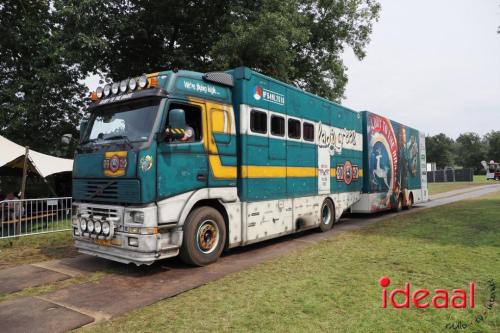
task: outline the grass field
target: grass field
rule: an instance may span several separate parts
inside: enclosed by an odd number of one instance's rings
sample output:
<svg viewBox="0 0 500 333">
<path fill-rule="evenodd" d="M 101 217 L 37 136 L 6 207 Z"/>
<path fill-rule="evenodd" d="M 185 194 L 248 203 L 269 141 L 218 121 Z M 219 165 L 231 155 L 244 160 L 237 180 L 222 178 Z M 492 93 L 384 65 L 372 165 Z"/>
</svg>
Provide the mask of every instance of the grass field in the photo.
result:
<svg viewBox="0 0 500 333">
<path fill-rule="evenodd" d="M 226 277 L 173 298 L 162 301 L 111 321 L 88 327 L 83 331 L 108 332 L 213 332 L 217 331 L 272 332 L 455 332 L 444 326 L 461 322 L 469 324 L 482 312 L 485 320 L 473 324 L 463 332 L 500 332 L 500 318 L 498 301 L 491 311 L 484 307 L 490 297 L 487 282 L 490 278 L 500 283 L 500 192 L 476 200 L 464 201 L 446 206 L 400 216 L 354 231 L 342 234 L 283 257 Z M 424 288 L 432 291 L 437 288 L 452 289 L 465 288 L 472 279 L 476 284 L 476 307 L 472 309 L 384 309 L 380 307 L 381 291 L 378 281 L 381 276 L 388 276 L 392 282 L 389 290 L 402 287 L 406 281 L 410 281 L 413 289 Z"/>
<path fill-rule="evenodd" d="M 73 241 L 70 230 L 60 232 L 20 237 L 0 240 L 0 269 L 16 265 L 38 262 L 66 257 L 75 256 L 77 253 L 73 245 Z"/>
<path fill-rule="evenodd" d="M 456 182 L 434 183 L 428 183 L 428 188 L 430 195 L 433 195 L 454 190 L 463 189 L 483 185 L 492 184 L 495 182 L 486 180 L 485 176 L 479 175 L 475 175 L 473 181 L 474 182 Z"/>
</svg>

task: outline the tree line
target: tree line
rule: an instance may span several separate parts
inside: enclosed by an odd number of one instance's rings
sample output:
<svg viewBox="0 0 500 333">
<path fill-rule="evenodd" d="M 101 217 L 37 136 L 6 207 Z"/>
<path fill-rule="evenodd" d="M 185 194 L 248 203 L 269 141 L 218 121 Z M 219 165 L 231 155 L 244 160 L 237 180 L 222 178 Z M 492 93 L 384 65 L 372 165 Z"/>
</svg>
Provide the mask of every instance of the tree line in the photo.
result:
<svg viewBox="0 0 500 333">
<path fill-rule="evenodd" d="M 455 167 L 474 168 L 476 173 L 482 173 L 484 170 L 480 163 L 484 160 L 488 162 L 491 160 L 500 161 L 500 131 L 492 131 L 481 137 L 478 133 L 470 132 L 460 134 L 456 140 L 449 137 L 442 133 L 432 136 L 426 136 L 426 154 L 428 163 L 435 162 L 438 169 L 442 169 L 446 167 Z"/>
<path fill-rule="evenodd" d="M 257 0 L 253 1 L 235 0 L 165 0 L 161 1 L 143 0 L 24 0 L 0 2 L 0 135 L 42 152 L 54 154 L 61 151 L 60 138 L 63 133 L 74 133 L 83 109 L 88 102 L 88 92 L 82 81 L 91 74 L 100 74 L 104 80 L 118 80 L 146 73 L 175 68 L 199 71 L 223 70 L 243 65 L 335 101 L 342 100 L 347 81 L 346 67 L 341 59 L 344 49 L 351 48 L 359 59 L 364 58 L 374 22 L 379 18 L 380 4 L 375 0 Z"/>
</svg>

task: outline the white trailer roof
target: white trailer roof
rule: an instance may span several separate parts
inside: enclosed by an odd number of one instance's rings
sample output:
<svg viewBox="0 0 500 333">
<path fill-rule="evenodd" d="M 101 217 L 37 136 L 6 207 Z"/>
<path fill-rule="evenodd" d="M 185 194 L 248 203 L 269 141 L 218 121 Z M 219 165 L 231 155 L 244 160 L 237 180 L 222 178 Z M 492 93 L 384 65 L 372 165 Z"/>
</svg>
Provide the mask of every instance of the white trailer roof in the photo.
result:
<svg viewBox="0 0 500 333">
<path fill-rule="evenodd" d="M 52 174 L 61 172 L 72 171 L 73 165 L 73 160 L 69 159 L 59 158 L 37 152 L 30 149 L 28 154 L 32 167 L 44 178 Z M 17 144 L 9 140 L 2 136 L 0 136 L 0 167 L 6 166 L 16 168 L 23 168 L 25 151 L 25 147 Z"/>
</svg>

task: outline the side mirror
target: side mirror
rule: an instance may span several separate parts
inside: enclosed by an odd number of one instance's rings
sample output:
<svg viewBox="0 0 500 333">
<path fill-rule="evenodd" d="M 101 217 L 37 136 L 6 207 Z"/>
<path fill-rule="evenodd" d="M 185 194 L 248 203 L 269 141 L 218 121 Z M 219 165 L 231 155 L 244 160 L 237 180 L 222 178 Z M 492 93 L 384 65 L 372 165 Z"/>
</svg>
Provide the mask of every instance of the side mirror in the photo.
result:
<svg viewBox="0 0 500 333">
<path fill-rule="evenodd" d="M 168 121 L 170 130 L 169 135 L 170 138 L 182 138 L 184 135 L 184 129 L 186 125 L 185 116 L 185 111 L 182 109 L 173 109 L 169 111 Z"/>
<path fill-rule="evenodd" d="M 64 134 L 61 138 L 61 142 L 66 145 L 68 145 L 74 140 L 72 134 Z"/>
<path fill-rule="evenodd" d="M 85 120 L 81 120 L 79 125 L 80 141 L 81 143 L 83 140 L 83 138 L 89 122 L 88 120 L 84 119 Z"/>
</svg>

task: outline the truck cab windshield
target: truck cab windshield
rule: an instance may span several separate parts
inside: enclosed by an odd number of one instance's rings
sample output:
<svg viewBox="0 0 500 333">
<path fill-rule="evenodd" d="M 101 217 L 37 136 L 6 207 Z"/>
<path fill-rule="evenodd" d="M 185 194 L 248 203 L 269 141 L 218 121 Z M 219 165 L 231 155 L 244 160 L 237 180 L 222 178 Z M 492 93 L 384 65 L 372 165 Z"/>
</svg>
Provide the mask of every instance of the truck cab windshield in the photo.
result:
<svg viewBox="0 0 500 333">
<path fill-rule="evenodd" d="M 83 143 L 93 142 L 98 143 L 108 141 L 121 140 L 125 140 L 129 142 L 136 142 L 147 141 L 151 136 L 161 100 L 159 99 L 151 99 L 149 100 L 143 100 L 112 106 L 103 107 L 94 111 L 89 123 L 89 129 Z"/>
</svg>

